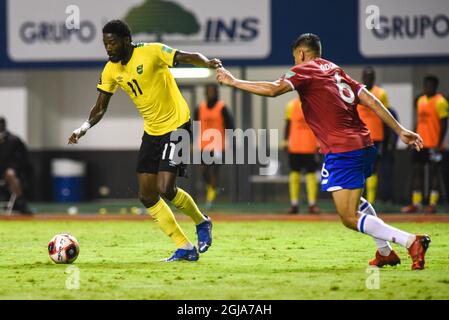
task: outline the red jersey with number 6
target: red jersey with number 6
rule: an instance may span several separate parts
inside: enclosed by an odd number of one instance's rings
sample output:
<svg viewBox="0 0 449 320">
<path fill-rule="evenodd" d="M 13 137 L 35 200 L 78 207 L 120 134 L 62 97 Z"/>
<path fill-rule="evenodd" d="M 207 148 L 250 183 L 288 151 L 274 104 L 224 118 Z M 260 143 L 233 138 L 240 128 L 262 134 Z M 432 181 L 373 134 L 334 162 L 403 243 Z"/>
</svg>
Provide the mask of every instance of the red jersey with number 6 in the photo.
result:
<svg viewBox="0 0 449 320">
<path fill-rule="evenodd" d="M 288 82 L 299 94 L 302 104 L 305 119 L 319 141 L 321 153 L 338 153 L 352 151 L 373 145 L 369 130 L 359 117 L 357 110 L 359 100 L 358 95 L 364 86 L 351 78 L 338 66 L 331 62 L 321 58 L 317 58 L 308 62 L 292 67 L 280 80 Z"/>
</svg>

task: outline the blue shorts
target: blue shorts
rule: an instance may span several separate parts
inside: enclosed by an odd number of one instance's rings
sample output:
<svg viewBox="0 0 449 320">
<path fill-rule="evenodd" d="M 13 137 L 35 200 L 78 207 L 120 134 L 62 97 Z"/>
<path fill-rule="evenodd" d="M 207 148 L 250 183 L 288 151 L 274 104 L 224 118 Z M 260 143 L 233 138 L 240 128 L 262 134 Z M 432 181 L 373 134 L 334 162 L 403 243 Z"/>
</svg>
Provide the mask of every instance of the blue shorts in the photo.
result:
<svg viewBox="0 0 449 320">
<path fill-rule="evenodd" d="M 362 149 L 340 153 L 330 153 L 325 155 L 324 161 L 321 172 L 321 183 L 322 191 L 330 192 L 345 189 L 358 189 L 364 187 L 366 178 L 370 177 L 373 172 L 375 162 L 378 154 L 377 150 L 373 145 Z"/>
</svg>

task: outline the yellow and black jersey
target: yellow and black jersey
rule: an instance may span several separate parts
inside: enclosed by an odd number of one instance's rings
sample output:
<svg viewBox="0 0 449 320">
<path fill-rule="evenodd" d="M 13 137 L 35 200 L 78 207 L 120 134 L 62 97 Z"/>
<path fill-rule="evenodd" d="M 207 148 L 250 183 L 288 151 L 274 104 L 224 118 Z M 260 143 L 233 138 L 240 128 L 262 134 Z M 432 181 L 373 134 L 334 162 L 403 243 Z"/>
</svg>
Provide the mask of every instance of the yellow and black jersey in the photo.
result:
<svg viewBox="0 0 449 320">
<path fill-rule="evenodd" d="M 113 94 L 119 86 L 129 95 L 144 119 L 144 129 L 147 134 L 152 135 L 159 136 L 175 130 L 190 119 L 190 113 L 189 108 L 168 68 L 173 66 L 176 49 L 173 49 L 161 43 L 141 43 L 135 47 L 131 58 L 126 65 L 122 65 L 121 62 L 114 63 L 110 61 L 106 64 L 102 73 L 97 89 L 102 92 Z"/>
</svg>

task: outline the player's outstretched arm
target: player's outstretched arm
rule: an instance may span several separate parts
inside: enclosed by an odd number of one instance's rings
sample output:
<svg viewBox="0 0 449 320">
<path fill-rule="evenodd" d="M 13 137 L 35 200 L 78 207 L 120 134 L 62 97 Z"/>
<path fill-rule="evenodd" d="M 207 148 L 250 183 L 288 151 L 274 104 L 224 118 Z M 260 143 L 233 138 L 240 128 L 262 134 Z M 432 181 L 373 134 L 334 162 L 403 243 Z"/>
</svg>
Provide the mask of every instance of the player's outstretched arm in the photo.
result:
<svg viewBox="0 0 449 320">
<path fill-rule="evenodd" d="M 209 59 L 202 54 L 200 53 L 193 53 L 182 51 L 181 52 L 180 50 L 176 52 L 175 59 L 175 64 L 190 64 L 199 67 L 209 68 L 216 69 L 223 66 L 221 60 L 215 58 L 213 59 Z"/>
<path fill-rule="evenodd" d="M 271 82 L 261 81 L 247 81 L 235 78 L 229 71 L 223 68 L 218 68 L 216 78 L 219 83 L 233 87 L 255 94 L 263 96 L 271 97 L 275 97 L 283 94 L 292 90 L 291 86 L 288 82 L 279 80 Z"/>
<path fill-rule="evenodd" d="M 86 134 L 87 130 L 96 124 L 101 120 L 107 109 L 110 99 L 111 95 L 106 93 L 100 92 L 97 99 L 96 104 L 92 108 L 88 120 L 86 120 L 80 128 L 74 130 L 72 134 L 68 140 L 68 144 L 77 144 L 79 139 Z"/>
<path fill-rule="evenodd" d="M 396 120 L 382 103 L 382 102 L 373 95 L 365 88 L 360 91 L 359 98 L 361 104 L 372 109 L 382 120 L 386 124 L 393 130 L 396 132 L 396 133 L 404 143 L 415 148 L 416 150 L 420 151 L 423 147 L 423 141 L 421 136 L 411 131 L 406 129 L 398 122 Z"/>
</svg>

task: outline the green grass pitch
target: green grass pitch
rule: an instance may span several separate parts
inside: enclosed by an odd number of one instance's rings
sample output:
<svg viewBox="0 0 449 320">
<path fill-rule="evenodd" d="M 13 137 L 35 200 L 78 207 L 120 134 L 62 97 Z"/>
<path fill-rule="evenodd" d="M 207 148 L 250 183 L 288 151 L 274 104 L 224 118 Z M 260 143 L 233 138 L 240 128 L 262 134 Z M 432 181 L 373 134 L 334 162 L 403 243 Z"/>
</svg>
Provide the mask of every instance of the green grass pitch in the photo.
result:
<svg viewBox="0 0 449 320">
<path fill-rule="evenodd" d="M 372 270 L 367 268 L 367 261 L 372 258 L 375 251 L 374 241 L 369 237 L 349 230 L 336 222 L 280 222 L 270 221 L 248 222 L 215 222 L 214 227 L 214 243 L 208 252 L 202 255 L 198 262 L 165 263 L 157 261 L 170 255 L 173 249 L 172 243 L 152 221 L 99 222 L 83 221 L 0 221 L 0 299 L 235 299 L 449 299 L 449 241 L 448 224 L 422 223 L 397 223 L 393 225 L 412 232 L 423 232 L 432 235 L 432 242 L 427 255 L 427 269 L 420 271 L 410 271 L 410 259 L 403 248 L 394 246 L 403 261 L 400 266 Z M 79 289 L 67 289 L 66 284 L 73 280 L 74 271 L 67 270 L 68 265 L 55 265 L 48 257 L 47 244 L 54 234 L 68 232 L 74 235 L 80 242 L 80 255 L 74 264 L 79 272 Z M 191 240 L 197 242 L 193 224 L 184 221 L 180 224 Z"/>
</svg>

